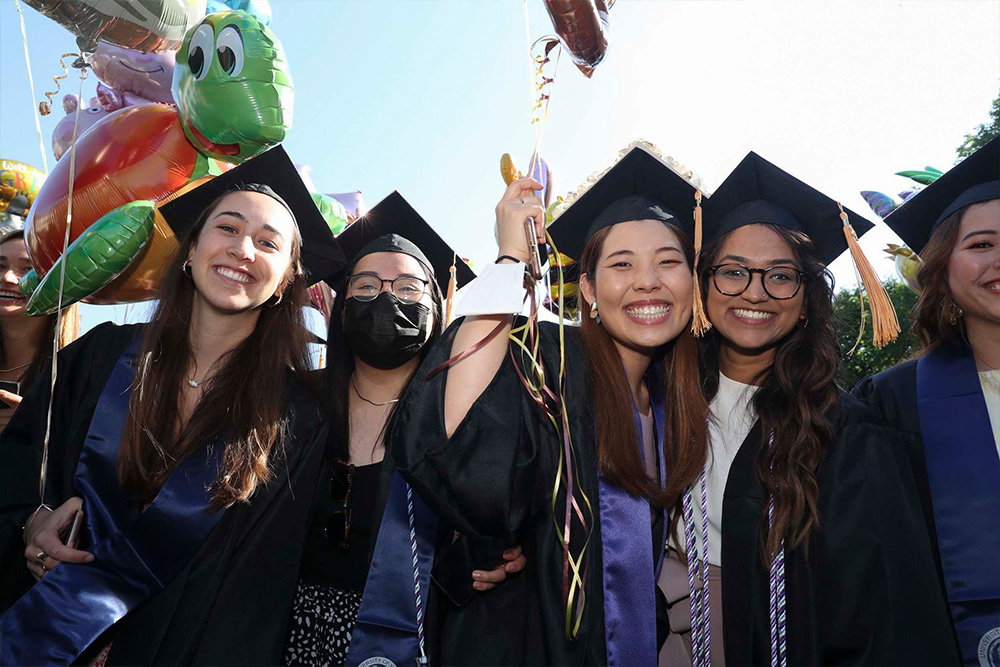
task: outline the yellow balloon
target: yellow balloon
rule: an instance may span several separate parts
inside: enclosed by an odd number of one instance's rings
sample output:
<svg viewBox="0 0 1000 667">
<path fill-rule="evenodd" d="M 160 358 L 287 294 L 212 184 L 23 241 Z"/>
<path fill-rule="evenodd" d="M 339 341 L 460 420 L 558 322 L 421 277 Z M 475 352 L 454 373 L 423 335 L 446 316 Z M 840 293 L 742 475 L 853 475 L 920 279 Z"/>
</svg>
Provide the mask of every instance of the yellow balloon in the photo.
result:
<svg viewBox="0 0 1000 667">
<path fill-rule="evenodd" d="M 0 159 L 0 213 L 5 212 L 13 199 L 20 196 L 26 197 L 25 216 L 46 177 L 45 173 L 27 164 L 12 160 Z"/>
</svg>

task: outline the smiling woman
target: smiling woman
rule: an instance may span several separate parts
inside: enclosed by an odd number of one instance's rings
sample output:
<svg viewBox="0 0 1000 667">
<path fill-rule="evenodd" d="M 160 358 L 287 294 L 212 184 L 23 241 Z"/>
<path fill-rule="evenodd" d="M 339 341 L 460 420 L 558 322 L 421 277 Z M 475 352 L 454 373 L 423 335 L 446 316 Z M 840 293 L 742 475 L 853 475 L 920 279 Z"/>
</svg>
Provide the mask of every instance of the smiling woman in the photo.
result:
<svg viewBox="0 0 1000 667">
<path fill-rule="evenodd" d="M 163 272 L 158 306 L 148 325 L 98 327 L 59 355 L 59 379 L 55 387 L 45 504 L 35 509 L 38 494 L 29 482 L 41 464 L 49 394 L 49 383 L 36 383 L 0 441 L 0 519 L 4 582 L 0 634 L 18 639 L 0 644 L 2 664 L 88 663 L 98 655 L 109 664 L 278 663 L 286 631 L 273 617 L 287 618 L 328 428 L 308 373 L 303 309 L 307 286 L 342 265 L 342 253 L 288 157 L 279 147 L 176 199 L 161 211 L 179 239 L 179 250 Z M 64 544 L 66 529 L 82 511 L 81 544 Z M 42 580 L 32 587 L 29 573 Z M 52 622 L 38 624 L 39 613 Z"/>
<path fill-rule="evenodd" d="M 20 279 L 32 269 L 22 230 L 16 230 L 0 236 L 0 383 L 0 433 L 4 429 L 21 401 L 21 396 L 39 375 L 51 356 L 53 339 L 56 334 L 56 316 L 29 317 L 26 312 L 27 299 L 18 286 Z M 79 309 L 74 305 L 64 310 L 58 345 L 60 350 L 77 338 L 79 327 Z"/>
<path fill-rule="evenodd" d="M 542 372 L 509 336 L 526 322 L 510 315 L 521 311 L 528 251 L 523 222 L 531 217 L 541 237 L 544 212 L 533 179 L 514 180 L 496 208 L 500 250 L 498 264 L 486 269 L 458 306 L 468 316 L 452 325 L 430 351 L 401 402 L 387 444 L 400 473 L 444 520 L 468 535 L 523 542 L 529 560 L 524 574 L 480 599 L 461 619 L 441 618 L 443 642 L 432 647 L 431 660 L 445 664 L 654 664 L 667 622 L 661 595 L 656 592 L 668 526 L 666 513 L 696 476 L 705 457 L 705 404 L 698 381 L 695 342 L 689 328 L 692 305 L 692 215 L 696 187 L 642 145 L 629 151 L 553 222 L 549 231 L 560 252 L 580 261 L 586 313 L 580 329 L 541 322 L 530 345 L 537 345 Z M 451 358 L 483 340 L 492 331 L 500 332 L 473 354 L 437 373 Z M 533 379 L 545 380 L 537 401 L 527 389 Z"/>
<path fill-rule="evenodd" d="M 705 225 L 708 241 L 702 253 L 699 276 L 712 329 L 703 344 L 702 371 L 711 411 L 709 423 L 711 456 L 706 466 L 706 503 L 694 509 L 698 536 L 708 541 L 707 560 L 715 569 L 710 582 L 712 662 L 745 665 L 775 664 L 775 656 L 786 656 L 788 664 L 952 664 L 956 662 L 943 596 L 934 581 L 934 564 L 914 480 L 898 442 L 871 411 L 835 385 L 840 353 L 833 325 L 832 276 L 825 267 L 848 248 L 838 203 L 751 152 L 727 178 L 706 205 Z M 845 209 L 848 222 L 862 234 L 871 224 Z"/>
<path fill-rule="evenodd" d="M 917 358 L 900 364 L 860 383 L 853 392 L 872 406 L 902 437 L 919 487 L 925 519 L 934 543 L 942 590 L 947 592 L 956 639 L 965 664 L 1000 664 L 1000 570 L 994 565 L 1000 548 L 1000 138 L 996 138 L 886 217 L 886 222 L 923 260 L 917 277 L 922 291 L 914 312 L 915 329 L 925 344 Z"/>
</svg>

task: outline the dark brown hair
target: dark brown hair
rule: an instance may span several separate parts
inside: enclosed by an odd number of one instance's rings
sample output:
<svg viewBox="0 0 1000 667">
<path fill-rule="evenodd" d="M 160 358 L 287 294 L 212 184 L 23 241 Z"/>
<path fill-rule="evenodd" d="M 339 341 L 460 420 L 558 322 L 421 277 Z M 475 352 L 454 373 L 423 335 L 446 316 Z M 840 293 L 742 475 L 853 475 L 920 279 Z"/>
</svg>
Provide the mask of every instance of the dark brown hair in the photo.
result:
<svg viewBox="0 0 1000 667">
<path fill-rule="evenodd" d="M 678 337 L 663 347 L 654 363 L 661 364 L 666 388 L 664 449 L 662 454 L 668 476 L 664 489 L 647 474 L 638 449 L 633 400 L 628 380 L 614 341 L 604 326 L 582 313 L 580 339 L 592 377 L 593 397 L 598 436 L 600 469 L 607 479 L 633 495 L 647 498 L 657 506 L 673 506 L 685 488 L 695 480 L 702 469 L 707 451 L 707 405 L 699 383 L 696 341 L 687 325 Z M 610 226 L 595 233 L 587 243 L 580 260 L 580 272 L 594 278 Z M 663 223 L 677 236 L 689 265 L 693 263 L 694 250 L 690 240 L 674 225 Z"/>
<path fill-rule="evenodd" d="M 253 333 L 218 361 L 219 369 L 205 384 L 203 395 L 183 428 L 178 427 L 179 403 L 182 387 L 194 357 L 190 344 L 190 320 L 195 294 L 194 282 L 182 269 L 210 215 L 228 192 L 212 202 L 180 242 L 178 250 L 164 270 L 160 285 L 161 299 L 144 333 L 141 355 L 118 461 L 118 471 L 123 487 L 134 492 L 140 501 L 149 502 L 181 461 L 213 444 L 221 434 L 226 440 L 218 477 L 212 487 L 212 506 L 220 508 L 249 500 L 258 487 L 273 477 L 272 462 L 285 434 L 285 420 L 282 415 L 283 389 L 289 368 L 304 379 L 308 366 L 306 353 L 307 336 L 302 309 L 306 302 L 306 285 L 300 258 L 302 242 L 297 230 L 293 241 L 291 273 L 278 305 L 263 305 Z"/>
<path fill-rule="evenodd" d="M 951 323 L 953 301 L 949 287 L 948 264 L 957 240 L 962 216 L 966 208 L 949 215 L 934 231 L 920 255 L 922 262 L 918 269 L 917 278 L 921 291 L 913 310 L 913 328 L 925 347 L 918 354 L 926 354 L 940 347 L 961 347 L 967 344 L 967 337 L 963 318 L 957 318 L 955 324 Z"/>
<path fill-rule="evenodd" d="M 327 337 L 326 366 L 324 373 L 325 403 L 330 414 L 332 455 L 335 459 L 346 462 L 350 459 L 350 430 L 349 399 L 351 378 L 355 369 L 354 356 L 344 333 L 343 315 L 348 287 L 348 276 L 353 273 L 356 262 L 347 271 L 345 276 L 335 288 L 336 296 L 332 307 Z M 444 330 L 444 298 L 434 276 L 422 262 L 418 262 L 425 271 L 432 302 L 433 325 L 430 336 L 420 353 L 421 358 L 429 352 L 433 343 Z M 382 433 L 389 433 L 388 426 L 395 413 L 396 403 L 387 417 Z"/>
<path fill-rule="evenodd" d="M 763 524 L 761 545 L 767 557 L 777 552 L 783 539 L 793 548 L 805 543 L 810 531 L 819 524 L 817 467 L 832 438 L 831 411 L 837 406 L 839 391 L 836 381 L 841 355 L 833 320 L 833 278 L 822 262 L 812 241 L 804 234 L 774 225 L 765 225 L 789 244 L 806 277 L 804 284 L 806 319 L 777 344 L 772 365 L 757 380 L 760 386 L 754 397 L 754 407 L 762 428 L 763 442 L 755 463 L 756 474 L 766 495 L 774 498 L 775 508 L 772 529 Z M 715 328 L 706 335 L 702 348 L 702 369 L 707 400 L 711 400 L 718 392 L 721 337 Z M 711 271 L 728 234 L 705 245 L 699 272 L 704 299 L 712 289 Z M 771 433 L 774 441 L 768 446 Z"/>
<path fill-rule="evenodd" d="M 41 338 L 41 343 L 35 356 L 21 378 L 22 391 L 32 384 L 41 374 L 52 357 L 52 342 L 55 335 L 56 323 L 56 315 L 45 316 L 47 323 Z M 58 346 L 60 350 L 74 341 L 79 335 L 80 318 L 78 306 L 74 304 L 63 309 L 62 320 L 62 327 Z M 17 230 L 0 236 L 0 245 L 14 239 L 24 239 L 24 230 Z M 14 365 L 12 360 L 6 359 L 3 349 L 3 341 L 0 335 L 0 360 L 5 365 Z"/>
</svg>

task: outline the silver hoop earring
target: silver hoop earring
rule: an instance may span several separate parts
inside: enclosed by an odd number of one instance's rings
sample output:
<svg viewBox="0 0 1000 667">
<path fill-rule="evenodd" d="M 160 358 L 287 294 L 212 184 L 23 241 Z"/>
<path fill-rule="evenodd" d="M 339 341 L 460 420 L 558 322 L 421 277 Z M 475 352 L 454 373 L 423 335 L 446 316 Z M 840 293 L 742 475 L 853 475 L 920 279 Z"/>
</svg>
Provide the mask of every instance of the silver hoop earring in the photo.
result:
<svg viewBox="0 0 1000 667">
<path fill-rule="evenodd" d="M 191 263 L 189 258 L 182 265 L 182 273 L 191 279 L 192 276 L 190 270 Z"/>
</svg>

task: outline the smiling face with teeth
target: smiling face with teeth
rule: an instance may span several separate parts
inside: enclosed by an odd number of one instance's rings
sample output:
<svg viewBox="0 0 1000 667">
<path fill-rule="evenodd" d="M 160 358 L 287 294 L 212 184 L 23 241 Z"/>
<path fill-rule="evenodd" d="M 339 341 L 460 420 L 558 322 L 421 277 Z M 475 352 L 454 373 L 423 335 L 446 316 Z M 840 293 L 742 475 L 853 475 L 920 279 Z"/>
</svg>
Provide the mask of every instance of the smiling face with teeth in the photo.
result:
<svg viewBox="0 0 1000 667">
<path fill-rule="evenodd" d="M 806 290 L 801 289 L 790 299 L 772 299 L 764 289 L 761 274 L 753 274 L 750 284 L 743 293 L 737 296 L 728 296 L 720 292 L 712 280 L 707 283 L 706 310 L 709 319 L 721 338 L 722 357 L 735 354 L 744 358 L 754 358 L 761 367 L 769 366 L 777 344 L 789 334 L 804 315 Z M 801 271 L 800 262 L 790 244 L 775 231 L 763 224 L 752 224 L 737 228 L 725 237 L 713 258 L 703 257 L 701 261 L 715 265 L 730 263 L 742 264 L 750 268 L 788 267 Z"/>
<path fill-rule="evenodd" d="M 27 299 L 21 292 L 18 286 L 19 280 L 32 268 L 23 237 L 18 234 L 0 244 L 0 319 L 6 320 L 16 317 L 27 317 L 25 311 Z"/>
<path fill-rule="evenodd" d="M 301 243 L 298 230 L 291 215 L 283 205 L 268 195 L 250 191 L 235 191 L 219 199 L 209 214 L 188 255 L 191 275 L 195 285 L 197 297 L 222 313 L 236 313 L 256 309 L 281 292 L 292 279 L 293 257 Z"/>
<path fill-rule="evenodd" d="M 581 276 L 580 289 L 589 306 L 584 317 L 589 316 L 593 303 L 597 302 L 602 324 L 612 338 L 624 359 L 631 351 L 650 356 L 658 348 L 675 339 L 687 326 L 691 314 L 693 285 L 690 265 L 684 251 L 685 245 L 672 227 L 655 219 L 617 223 L 603 237 L 603 243 L 594 271 Z"/>
<path fill-rule="evenodd" d="M 1000 325 L 1000 200 L 993 200 L 968 207 L 962 215 L 956 241 L 948 262 L 948 287 L 955 302 L 962 309 L 967 328 L 985 326 L 994 329 Z"/>
</svg>

